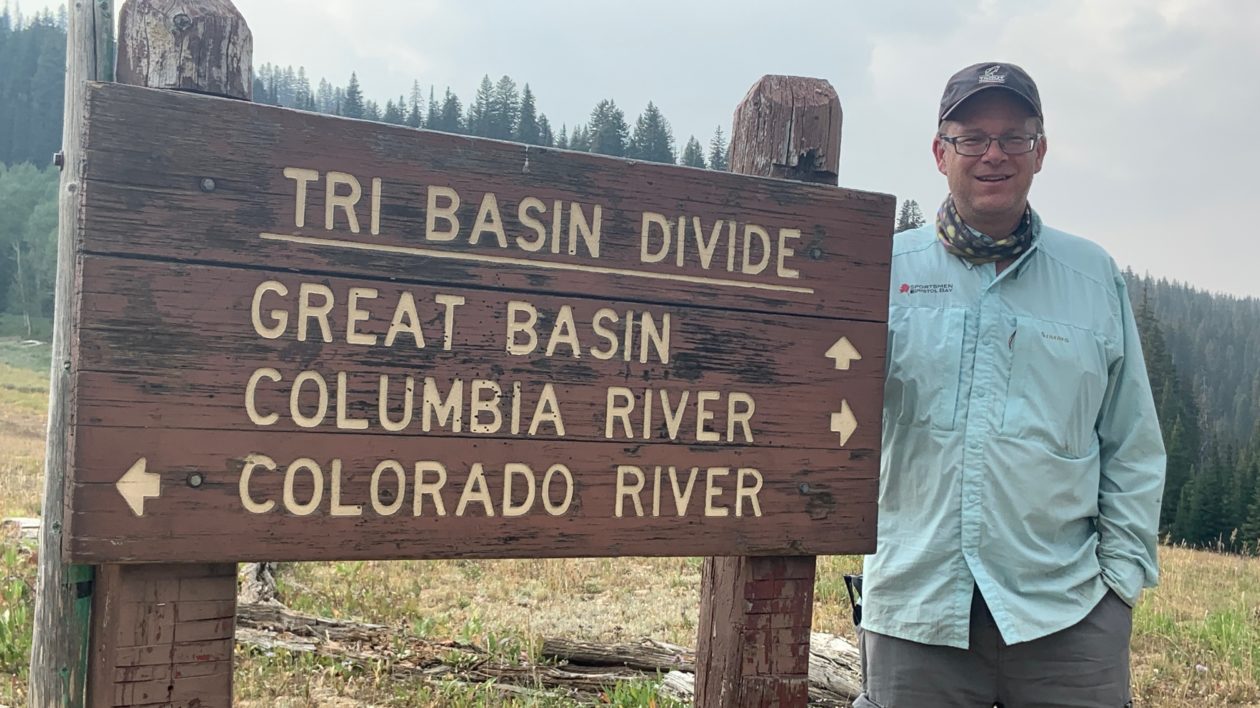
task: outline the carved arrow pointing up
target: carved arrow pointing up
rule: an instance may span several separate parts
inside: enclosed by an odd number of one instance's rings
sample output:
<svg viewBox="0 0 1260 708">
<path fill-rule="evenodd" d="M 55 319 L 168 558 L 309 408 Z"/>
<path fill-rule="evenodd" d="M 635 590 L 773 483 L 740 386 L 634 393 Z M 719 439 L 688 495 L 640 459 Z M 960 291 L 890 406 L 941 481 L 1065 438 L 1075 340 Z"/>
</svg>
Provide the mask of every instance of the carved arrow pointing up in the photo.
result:
<svg viewBox="0 0 1260 708">
<path fill-rule="evenodd" d="M 851 361 L 861 360 L 862 356 L 850 342 L 847 338 L 843 336 L 828 349 L 825 355 L 835 360 L 835 368 L 838 370 L 849 370 Z"/>
<path fill-rule="evenodd" d="M 142 457 L 136 461 L 116 483 L 116 488 L 134 513 L 138 516 L 144 516 L 144 501 L 149 498 L 157 498 L 160 494 L 161 479 L 159 473 L 146 471 L 147 459 Z"/>
<path fill-rule="evenodd" d="M 839 433 L 841 437 L 841 447 L 845 446 L 853 433 L 857 427 L 857 422 L 846 400 L 842 400 L 841 408 L 840 412 L 831 414 L 831 423 L 830 430 L 835 433 Z"/>
</svg>

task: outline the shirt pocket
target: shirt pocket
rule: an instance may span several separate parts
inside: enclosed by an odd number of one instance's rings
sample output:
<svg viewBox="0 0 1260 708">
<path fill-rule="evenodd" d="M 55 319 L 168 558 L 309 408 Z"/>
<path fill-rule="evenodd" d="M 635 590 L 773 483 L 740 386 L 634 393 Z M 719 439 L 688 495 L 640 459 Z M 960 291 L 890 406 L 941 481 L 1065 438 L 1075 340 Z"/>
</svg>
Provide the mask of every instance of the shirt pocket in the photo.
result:
<svg viewBox="0 0 1260 708">
<path fill-rule="evenodd" d="M 889 332 L 889 369 L 885 387 L 885 399 L 889 417 L 898 424 L 919 426 L 942 430 L 954 430 L 956 420 L 963 345 L 967 311 L 963 308 L 909 308 L 895 307 L 890 311 Z"/>
<path fill-rule="evenodd" d="M 1029 317 L 1017 317 L 1015 333 L 1012 340 L 1012 362 L 1001 431 L 1003 435 L 1041 442 L 1054 451 L 1076 459 L 1089 454 L 1096 439 L 1096 423 L 1108 381 L 1104 342 L 1098 334 L 1080 327 Z"/>
</svg>

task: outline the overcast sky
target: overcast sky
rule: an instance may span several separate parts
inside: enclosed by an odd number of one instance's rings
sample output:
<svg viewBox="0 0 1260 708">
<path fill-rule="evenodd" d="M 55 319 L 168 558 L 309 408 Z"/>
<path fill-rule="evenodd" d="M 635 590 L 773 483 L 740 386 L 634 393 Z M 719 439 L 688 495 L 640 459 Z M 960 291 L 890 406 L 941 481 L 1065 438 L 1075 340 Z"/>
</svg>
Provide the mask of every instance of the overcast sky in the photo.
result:
<svg viewBox="0 0 1260 708">
<path fill-rule="evenodd" d="M 593 0 L 356 0 L 234 0 L 254 32 L 255 64 L 305 65 L 311 76 L 343 84 L 355 70 L 368 97 L 381 102 L 409 91 L 413 79 L 457 92 L 466 106 L 482 76 L 510 75 L 520 84 L 528 83 L 554 126 L 584 122 L 599 99 L 612 97 L 632 121 L 651 99 L 671 121 L 679 148 L 692 133 L 706 145 L 716 125 L 729 133 L 732 111 L 750 86 L 763 74 L 791 74 L 825 78 L 835 86 L 845 110 L 840 185 L 916 199 L 930 217 L 947 190 L 929 152 L 940 91 L 951 72 L 970 63 L 1002 59 L 1022 65 L 1039 84 L 1046 116 L 1049 150 L 1044 169 L 1034 183 L 1031 201 L 1047 223 L 1098 241 L 1123 265 L 1218 292 L 1260 297 L 1260 237 L 1256 236 L 1260 101 L 1260 3 L 1253 0 L 904 0 L 824 1 L 762 0 L 597 2 Z M 23 12 L 59 3 L 23 0 Z"/>
</svg>

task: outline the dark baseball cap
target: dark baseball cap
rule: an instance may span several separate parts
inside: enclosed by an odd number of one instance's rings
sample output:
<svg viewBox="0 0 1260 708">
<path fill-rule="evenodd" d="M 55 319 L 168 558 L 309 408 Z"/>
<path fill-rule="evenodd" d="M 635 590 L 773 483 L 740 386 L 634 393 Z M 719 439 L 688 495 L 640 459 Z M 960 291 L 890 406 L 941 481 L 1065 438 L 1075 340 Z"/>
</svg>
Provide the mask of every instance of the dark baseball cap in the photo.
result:
<svg viewBox="0 0 1260 708">
<path fill-rule="evenodd" d="M 1038 89 L 1030 76 L 1020 67 L 1013 64 L 997 62 L 989 62 L 971 65 L 954 74 L 947 83 L 941 100 L 938 121 L 943 121 L 960 105 L 967 99 L 983 90 L 998 88 L 1013 92 L 1028 103 L 1033 110 L 1036 117 L 1044 120 Z"/>
</svg>

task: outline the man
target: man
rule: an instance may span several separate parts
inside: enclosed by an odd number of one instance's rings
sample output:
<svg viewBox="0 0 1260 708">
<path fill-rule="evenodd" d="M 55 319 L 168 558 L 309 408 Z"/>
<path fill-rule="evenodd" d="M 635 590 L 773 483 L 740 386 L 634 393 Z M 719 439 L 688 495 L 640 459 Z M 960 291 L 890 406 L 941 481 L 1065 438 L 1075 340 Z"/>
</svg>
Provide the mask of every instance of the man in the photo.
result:
<svg viewBox="0 0 1260 708">
<path fill-rule="evenodd" d="M 1130 700 L 1128 659 L 1132 604 L 1157 581 L 1156 542 L 1166 459 L 1126 286 L 1114 261 L 1096 244 L 1051 228 L 1030 208 L 1027 195 L 1048 151 L 1040 98 L 1033 80 L 1016 65 L 987 62 L 962 69 L 946 84 L 932 150 L 950 191 L 934 223 L 896 235 L 893 251 L 877 553 L 866 558 L 862 615 L 865 692 L 854 705 L 866 708 L 1085 706 L 1120 708 Z"/>
</svg>

